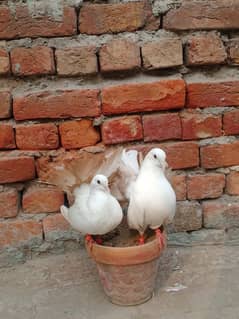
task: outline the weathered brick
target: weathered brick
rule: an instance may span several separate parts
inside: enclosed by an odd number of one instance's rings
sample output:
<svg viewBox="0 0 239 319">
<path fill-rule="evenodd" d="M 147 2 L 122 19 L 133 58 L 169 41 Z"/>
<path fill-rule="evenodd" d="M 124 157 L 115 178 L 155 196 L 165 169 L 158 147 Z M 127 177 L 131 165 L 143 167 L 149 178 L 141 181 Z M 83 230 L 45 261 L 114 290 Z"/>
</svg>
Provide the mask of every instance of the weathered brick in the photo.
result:
<svg viewBox="0 0 239 319">
<path fill-rule="evenodd" d="M 44 149 L 54 149 L 58 148 L 59 144 L 58 131 L 56 125 L 51 123 L 46 123 L 46 124 L 22 125 L 17 126 L 16 129 L 16 143 L 18 148 L 21 149 L 31 150 Z"/>
<path fill-rule="evenodd" d="M 235 227 L 239 227 L 239 201 L 235 199 L 235 200 L 231 198 L 226 199 L 222 198 L 220 199 L 207 201 L 203 202 L 202 209 L 203 207 L 204 227 L 207 228 L 211 228 L 226 229 Z"/>
<path fill-rule="evenodd" d="M 61 49 L 57 49 L 55 52 L 57 67 L 57 73 L 62 76 L 71 76 L 84 75 L 95 74 L 98 70 L 96 52 L 96 47 L 91 46 L 89 47 L 80 47 Z"/>
<path fill-rule="evenodd" d="M 41 223 L 33 220 L 14 220 L 16 221 L 11 221 L 1 222 L 0 225 L 0 248 L 3 248 L 9 246 L 13 246 L 26 245 L 31 243 L 31 242 L 39 245 L 42 241 L 42 227 Z"/>
<path fill-rule="evenodd" d="M 192 83 L 187 85 L 187 101 L 186 106 L 192 108 L 196 108 L 200 107 L 200 108 L 216 106 L 220 107 L 221 106 L 239 106 L 239 81 L 230 81 L 226 82 L 214 82 L 196 83 Z"/>
<path fill-rule="evenodd" d="M 203 34 L 199 36 L 193 36 L 188 40 L 185 52 L 186 54 L 186 65 L 199 65 L 220 64 L 226 61 L 227 56 L 225 48 L 222 41 L 218 35 L 213 33 Z"/>
<path fill-rule="evenodd" d="M 181 121 L 179 115 L 176 113 L 169 113 L 167 114 L 156 114 L 144 115 L 143 118 L 144 140 L 147 141 L 156 141 L 174 139 L 180 139 L 181 137 Z"/>
<path fill-rule="evenodd" d="M 0 49 L 0 74 L 6 74 L 10 72 L 10 65 L 8 52 L 4 49 Z"/>
<path fill-rule="evenodd" d="M 59 230 L 66 231 L 70 229 L 71 227 L 69 223 L 66 220 L 61 214 L 54 214 L 56 215 L 51 215 L 44 218 L 43 221 L 43 230 L 45 234 L 45 235 L 50 232 Z"/>
<path fill-rule="evenodd" d="M 185 200 L 186 198 L 186 176 L 184 175 L 174 175 L 170 178 L 170 182 L 176 194 L 177 201 L 178 200 Z"/>
<path fill-rule="evenodd" d="M 175 216 L 172 225 L 169 226 L 169 232 L 179 232 L 197 230 L 201 228 L 202 226 L 202 211 L 201 206 L 200 204 L 196 202 L 183 201 L 177 203 L 177 208 Z"/>
<path fill-rule="evenodd" d="M 62 17 L 59 19 L 54 18 L 53 16 L 47 15 L 39 15 L 35 18 L 33 12 L 31 13 L 27 5 L 16 5 L 14 12 L 10 7 L 4 6 L 0 6 L 1 25 L 0 26 L 0 39 L 11 39 L 25 37 L 35 37 L 42 36 L 51 37 L 58 36 L 71 35 L 76 34 L 77 30 L 76 25 L 76 15 L 75 11 L 73 7 L 64 7 L 62 11 Z"/>
<path fill-rule="evenodd" d="M 46 241 L 65 240 L 70 239 L 74 239 L 79 237 L 79 233 L 73 230 L 71 226 L 70 225 L 61 214 L 53 214 L 55 215 L 50 215 L 44 218 L 43 221 L 43 230 L 45 238 Z"/>
<path fill-rule="evenodd" d="M 234 110 L 236 111 L 232 111 L 224 113 L 223 118 L 223 129 L 225 134 L 228 135 L 234 135 L 239 134 L 239 110 Z"/>
<path fill-rule="evenodd" d="M 15 139 L 13 127 L 11 125 L 5 124 L 1 124 L 0 127 L 0 150 L 1 148 L 6 149 L 12 149 L 16 147 L 15 143 Z"/>
<path fill-rule="evenodd" d="M 213 174 L 192 175 L 188 176 L 187 183 L 187 193 L 188 199 L 195 199 L 212 198 L 216 198 L 222 195 L 224 187 L 225 187 L 225 176 L 224 174 L 220 174 L 212 173 Z"/>
<path fill-rule="evenodd" d="M 217 144 L 205 146 L 201 147 L 201 166 L 205 168 L 213 168 L 230 166 L 239 165 L 239 143 L 237 140 L 236 142 L 225 144 Z"/>
<path fill-rule="evenodd" d="M 8 188 L 10 189 L 5 189 L 1 192 L 0 193 L 0 218 L 6 218 L 13 217 L 17 216 L 19 207 L 19 198 L 17 190 L 12 188 Z"/>
<path fill-rule="evenodd" d="M 35 176 L 35 168 L 34 159 L 31 157 L 21 156 L 23 157 L 4 157 L 0 158 L 0 183 L 9 183 L 23 181 L 33 179 Z"/>
<path fill-rule="evenodd" d="M 7 118 L 11 117 L 12 112 L 11 101 L 11 96 L 9 92 L 7 91 L 1 91 L 0 94 L 0 118 Z"/>
<path fill-rule="evenodd" d="M 152 15 L 151 9 L 149 5 L 146 1 L 138 1 L 134 2 L 123 3 L 107 4 L 84 4 L 80 11 L 79 22 L 79 28 L 81 33 L 93 34 L 114 33 L 122 32 L 127 31 L 134 31 L 140 28 L 145 27 L 147 28 L 147 21 L 149 24 L 149 29 L 157 29 L 159 25 Z"/>
<path fill-rule="evenodd" d="M 230 64 L 237 65 L 239 64 L 239 39 L 232 39 L 228 41 L 228 52 L 229 56 Z"/>
<path fill-rule="evenodd" d="M 64 195 L 62 191 L 54 187 L 45 187 L 34 185 L 33 185 L 26 190 L 23 195 L 22 204 L 24 213 L 50 213 L 59 211 L 60 206 L 64 203 Z"/>
<path fill-rule="evenodd" d="M 149 83 L 126 84 L 122 85 L 105 88 L 103 88 L 102 93 L 102 106 L 104 114 L 115 114 L 157 110 L 164 110 L 180 108 L 184 107 L 185 97 L 185 84 L 183 80 L 179 79 L 173 80 L 166 80 Z"/>
<path fill-rule="evenodd" d="M 165 38 L 158 41 L 150 42 L 143 45 L 141 49 L 142 53 L 143 65 L 145 69 L 153 70 L 154 69 L 167 68 L 172 67 L 179 66 L 183 64 L 183 57 L 182 44 L 180 39 L 169 39 Z"/>
<path fill-rule="evenodd" d="M 12 67 L 12 71 L 14 75 L 25 76 L 35 75 L 48 74 L 53 74 L 55 70 L 53 53 L 52 49 L 44 46 L 38 46 L 31 48 L 27 48 L 21 47 L 13 49 L 10 54 Z"/>
<path fill-rule="evenodd" d="M 140 51 L 139 47 L 136 43 L 122 39 L 116 39 L 118 40 L 113 40 L 109 42 L 102 46 L 99 53 L 100 59 L 100 67 L 102 72 L 123 71 L 133 70 L 140 67 L 141 62 L 140 55 Z"/>
<path fill-rule="evenodd" d="M 102 126 L 102 137 L 104 144 L 115 144 L 123 142 L 134 141 L 142 139 L 143 137 L 141 118 L 141 117 L 137 115 L 138 116 L 128 116 L 111 119 L 105 121 Z"/>
<path fill-rule="evenodd" d="M 67 149 L 71 149 L 80 148 L 88 146 L 94 145 L 100 140 L 100 136 L 98 132 L 93 126 L 93 122 L 90 120 L 82 120 L 78 121 L 72 121 L 64 122 L 60 124 L 59 129 L 61 140 L 62 146 Z"/>
<path fill-rule="evenodd" d="M 24 96 L 19 96 L 14 98 L 13 105 L 14 116 L 16 120 L 36 119 L 41 118 L 62 118 L 75 117 L 98 116 L 100 115 L 100 104 L 98 96 L 99 95 L 99 91 L 95 89 L 85 89 L 87 90 L 47 91 L 43 91 L 36 93 L 29 94 Z"/>
<path fill-rule="evenodd" d="M 138 145 L 133 148 L 136 149 L 140 151 L 145 155 L 149 150 L 155 147 L 157 147 L 161 148 L 166 152 L 167 156 L 167 161 L 169 165 L 170 168 L 175 169 L 181 169 L 194 167 L 198 167 L 199 163 L 199 148 L 197 143 L 191 142 L 174 142 L 176 143 L 169 142 L 171 143 L 155 144 L 148 144 Z"/>
<path fill-rule="evenodd" d="M 222 132 L 222 122 L 221 115 L 205 114 L 192 110 L 188 111 L 185 111 L 181 113 L 182 126 L 182 139 L 186 140 L 195 139 L 200 139 L 204 138 L 220 136 Z"/>
<path fill-rule="evenodd" d="M 239 171 L 232 171 L 227 175 L 226 182 L 226 193 L 230 194 L 231 195 L 239 195 Z"/>
<path fill-rule="evenodd" d="M 161 146 L 165 151 L 167 153 L 169 166 L 174 169 L 180 169 L 192 167 L 197 167 L 199 164 L 199 149 L 197 144 L 192 142 L 177 142 L 179 143 L 174 143 L 162 144 Z"/>
<path fill-rule="evenodd" d="M 164 28 L 172 30 L 199 30 L 203 29 L 207 30 L 214 29 L 220 29 L 225 30 L 230 29 L 239 28 L 239 4 L 237 0 L 232 0 L 229 2 L 226 0 L 219 0 L 211 1 L 210 4 L 202 0 L 200 1 L 183 1 L 180 7 L 169 11 L 164 18 L 163 25 Z"/>
</svg>

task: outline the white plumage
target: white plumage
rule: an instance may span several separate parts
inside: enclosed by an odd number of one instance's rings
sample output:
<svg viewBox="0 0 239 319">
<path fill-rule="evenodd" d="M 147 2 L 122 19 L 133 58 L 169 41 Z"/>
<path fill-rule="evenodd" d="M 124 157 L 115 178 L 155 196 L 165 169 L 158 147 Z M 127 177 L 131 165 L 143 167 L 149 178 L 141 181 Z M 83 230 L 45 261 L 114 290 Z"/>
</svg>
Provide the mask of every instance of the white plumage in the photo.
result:
<svg viewBox="0 0 239 319">
<path fill-rule="evenodd" d="M 147 227 L 154 229 L 159 228 L 166 220 L 171 221 L 175 215 L 176 205 L 176 197 L 173 189 L 165 176 L 165 170 L 167 166 L 166 155 L 164 151 L 158 148 L 153 148 L 146 156 L 142 164 L 137 178 L 132 188 L 128 210 L 128 223 L 130 228 L 138 230 L 141 236 L 143 235 Z"/>
<path fill-rule="evenodd" d="M 74 190 L 75 200 L 73 205 L 69 208 L 63 205 L 60 208 L 62 214 L 71 225 L 75 229 L 85 235 L 87 234 L 94 235 L 103 235 L 115 229 L 121 222 L 123 215 L 121 207 L 118 202 L 110 193 L 108 186 L 108 179 L 103 175 L 96 175 L 92 180 L 90 184 L 83 184 Z"/>
</svg>

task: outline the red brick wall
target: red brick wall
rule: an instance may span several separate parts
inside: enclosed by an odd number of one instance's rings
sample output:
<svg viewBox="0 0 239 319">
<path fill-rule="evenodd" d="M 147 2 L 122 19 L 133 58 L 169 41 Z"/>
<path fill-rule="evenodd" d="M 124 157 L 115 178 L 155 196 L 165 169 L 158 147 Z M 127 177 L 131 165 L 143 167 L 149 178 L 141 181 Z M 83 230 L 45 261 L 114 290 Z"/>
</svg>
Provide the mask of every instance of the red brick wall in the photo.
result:
<svg viewBox="0 0 239 319">
<path fill-rule="evenodd" d="M 97 4 L 69 5 L 70 1 L 63 1 L 64 5 L 56 8 L 46 1 L 42 1 L 42 11 L 14 0 L 11 6 L 5 0 L 0 6 L 0 194 L 0 248 L 23 245 L 32 245 L 44 247 L 44 242 L 73 238 L 69 234 L 69 227 L 59 214 L 59 207 L 64 201 L 63 192 L 47 185 L 38 185 L 36 165 L 40 158 L 51 157 L 101 143 L 107 145 L 131 145 L 145 151 L 157 144 L 167 152 L 169 164 L 174 171 L 173 184 L 179 201 L 177 215 L 171 231 L 203 231 L 213 228 L 221 232 L 239 226 L 239 71 L 239 1 L 216 0 L 212 1 L 178 1 L 177 7 L 169 4 L 168 9 L 158 7 L 156 2 L 139 1 L 134 2 L 102 3 Z"/>
</svg>

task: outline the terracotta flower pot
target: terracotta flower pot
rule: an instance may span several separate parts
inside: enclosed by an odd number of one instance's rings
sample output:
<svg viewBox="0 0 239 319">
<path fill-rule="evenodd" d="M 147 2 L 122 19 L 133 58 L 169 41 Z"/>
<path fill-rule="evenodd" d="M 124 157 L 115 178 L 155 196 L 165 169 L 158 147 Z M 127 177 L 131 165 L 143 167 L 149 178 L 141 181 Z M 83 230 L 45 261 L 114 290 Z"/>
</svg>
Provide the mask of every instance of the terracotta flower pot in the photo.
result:
<svg viewBox="0 0 239 319">
<path fill-rule="evenodd" d="M 159 240 L 153 236 L 153 240 L 143 245 L 124 247 L 112 247 L 99 245 L 95 243 L 91 246 L 86 242 L 86 246 L 88 253 L 96 262 L 100 278 L 105 292 L 111 302 L 120 305 L 135 305 L 143 303 L 150 299 L 153 293 L 158 267 L 159 257 L 162 251 Z"/>
</svg>

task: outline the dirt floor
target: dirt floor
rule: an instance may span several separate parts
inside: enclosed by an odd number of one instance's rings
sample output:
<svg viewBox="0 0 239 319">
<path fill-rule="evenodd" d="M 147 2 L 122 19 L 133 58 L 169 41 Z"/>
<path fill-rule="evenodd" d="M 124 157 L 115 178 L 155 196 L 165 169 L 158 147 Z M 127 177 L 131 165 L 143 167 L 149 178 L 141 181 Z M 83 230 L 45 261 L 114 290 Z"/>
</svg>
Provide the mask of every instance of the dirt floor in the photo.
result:
<svg viewBox="0 0 239 319">
<path fill-rule="evenodd" d="M 141 306 L 122 307 L 111 304 L 105 296 L 100 285 L 94 264 L 88 257 L 85 250 L 81 249 L 78 253 L 74 252 L 61 255 L 36 258 L 24 264 L 9 268 L 0 268 L 0 318 L 5 319 L 143 319 L 223 319 L 239 319 L 239 251 L 238 246 L 207 246 L 205 247 L 181 248 L 168 248 L 161 257 L 159 270 L 155 293 L 151 300 Z"/>
</svg>

